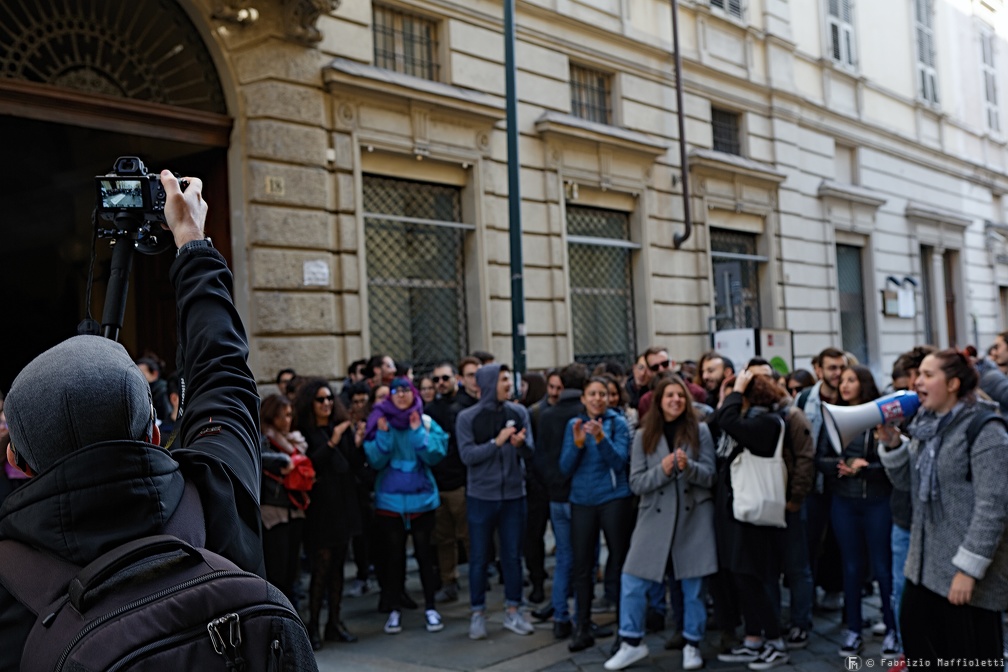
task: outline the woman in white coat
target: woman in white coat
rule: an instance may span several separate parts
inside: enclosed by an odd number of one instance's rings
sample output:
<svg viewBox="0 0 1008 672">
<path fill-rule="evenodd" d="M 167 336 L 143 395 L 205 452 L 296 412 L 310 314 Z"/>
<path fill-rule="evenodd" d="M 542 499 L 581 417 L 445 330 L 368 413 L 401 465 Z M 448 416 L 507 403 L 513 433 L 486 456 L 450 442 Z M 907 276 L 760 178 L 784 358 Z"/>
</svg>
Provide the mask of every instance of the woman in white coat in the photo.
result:
<svg viewBox="0 0 1008 672">
<path fill-rule="evenodd" d="M 650 653 L 643 642 L 648 589 L 652 582 L 662 582 L 668 571 L 680 583 L 684 598 L 683 636 L 687 642 L 683 650 L 683 668 L 689 670 L 704 666 L 699 647 L 706 630 L 706 613 L 702 578 L 716 572 L 717 564 L 714 529 L 714 505 L 711 489 L 715 479 L 715 449 L 708 426 L 699 422 L 686 384 L 677 376 L 671 376 L 659 382 L 654 394 L 655 402 L 645 415 L 633 443 L 631 454 L 630 488 L 640 499 L 637 521 L 623 568 L 621 585 L 620 634 L 622 641 L 619 651 L 605 663 L 605 670 L 620 670 L 645 657 Z"/>
</svg>

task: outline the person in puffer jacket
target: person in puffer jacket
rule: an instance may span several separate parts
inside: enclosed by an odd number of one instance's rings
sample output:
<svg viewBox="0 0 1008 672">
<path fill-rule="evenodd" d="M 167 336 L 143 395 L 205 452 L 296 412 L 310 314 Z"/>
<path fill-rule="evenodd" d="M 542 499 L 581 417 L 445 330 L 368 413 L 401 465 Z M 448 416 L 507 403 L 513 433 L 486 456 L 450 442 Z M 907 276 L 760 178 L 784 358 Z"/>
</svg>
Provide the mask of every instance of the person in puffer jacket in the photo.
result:
<svg viewBox="0 0 1008 672">
<path fill-rule="evenodd" d="M 389 398 L 375 405 L 367 420 L 364 447 L 368 462 L 377 472 L 375 483 L 375 537 L 378 542 L 377 555 L 384 558 L 379 573 L 381 601 L 391 610 L 384 629 L 389 635 L 401 632 L 401 616 L 406 568 L 406 537 L 411 533 L 425 599 L 425 626 L 430 633 L 443 630 L 442 620 L 435 608 L 436 575 L 431 540 L 435 522 L 435 511 L 440 504 L 438 489 L 430 467 L 443 459 L 447 452 L 448 434 L 423 412 L 421 396 L 408 378 L 396 377 L 391 384 Z"/>
<path fill-rule="evenodd" d="M 576 630 L 568 648 L 572 651 L 579 651 L 594 645 L 590 617 L 594 552 L 600 529 L 605 536 L 609 562 L 618 574 L 627 554 L 635 516 L 628 481 L 630 434 L 626 419 L 608 406 L 607 380 L 600 377 L 591 377 L 585 387 L 581 398 L 587 413 L 568 421 L 560 457 L 560 470 L 571 477 L 571 542 L 574 559 L 571 583 L 577 603 Z"/>
</svg>

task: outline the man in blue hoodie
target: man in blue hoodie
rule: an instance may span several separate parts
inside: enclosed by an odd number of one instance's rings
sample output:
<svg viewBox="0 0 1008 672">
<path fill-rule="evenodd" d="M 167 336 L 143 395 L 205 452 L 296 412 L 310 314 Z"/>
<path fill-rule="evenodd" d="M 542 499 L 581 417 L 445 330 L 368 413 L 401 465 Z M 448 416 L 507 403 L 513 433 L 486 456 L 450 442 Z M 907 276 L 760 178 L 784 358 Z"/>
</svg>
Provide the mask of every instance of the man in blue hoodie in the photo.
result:
<svg viewBox="0 0 1008 672">
<path fill-rule="evenodd" d="M 504 627 L 517 634 L 526 635 L 533 633 L 533 627 L 518 610 L 522 597 L 521 555 L 527 516 L 524 468 L 523 461 L 531 459 L 534 448 L 528 411 L 522 406 L 509 401 L 514 383 L 507 365 L 489 364 L 479 369 L 475 375 L 480 389 L 480 399 L 477 404 L 460 412 L 456 422 L 456 439 L 461 460 L 468 468 L 467 497 L 467 513 L 470 541 L 469 573 L 472 614 L 469 635 L 470 639 L 483 639 L 487 636 L 485 616 L 486 573 L 493 533 L 497 531 L 500 543 L 499 554 L 505 586 L 505 608 Z"/>
</svg>

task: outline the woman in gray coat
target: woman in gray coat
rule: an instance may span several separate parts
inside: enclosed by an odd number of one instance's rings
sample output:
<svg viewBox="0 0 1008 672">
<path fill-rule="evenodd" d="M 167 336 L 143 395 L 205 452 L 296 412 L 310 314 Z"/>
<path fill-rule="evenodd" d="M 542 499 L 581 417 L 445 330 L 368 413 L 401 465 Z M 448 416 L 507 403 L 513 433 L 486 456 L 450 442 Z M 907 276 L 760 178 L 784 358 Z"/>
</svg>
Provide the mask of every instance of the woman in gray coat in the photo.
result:
<svg viewBox="0 0 1008 672">
<path fill-rule="evenodd" d="M 714 504 L 711 491 L 715 478 L 715 448 L 707 425 L 699 422 L 686 384 L 676 375 L 660 381 L 654 393 L 655 402 L 644 417 L 634 440 L 631 455 L 630 487 L 640 498 L 637 521 L 623 568 L 621 587 L 620 625 L 621 648 L 605 665 L 606 670 L 621 670 L 648 655 L 648 648 L 643 642 L 648 589 L 652 583 L 662 582 L 670 568 L 675 580 L 680 582 L 684 600 L 683 636 L 687 642 L 683 650 L 683 669 L 692 670 L 704 666 L 699 647 L 705 633 L 706 613 L 703 592 L 703 577 L 717 572 L 717 562 L 714 531 Z"/>
<path fill-rule="evenodd" d="M 952 666 L 977 666 L 1001 659 L 1003 651 L 1002 613 L 1008 606 L 1008 489 L 1004 488 L 1008 464 L 1008 437 L 1000 417 L 987 415 L 992 409 L 976 398 L 978 373 L 966 356 L 952 348 L 929 354 L 921 363 L 915 386 L 922 407 L 907 428 L 910 440 L 901 437 L 895 427 L 880 427 L 880 458 L 896 488 L 909 489 L 914 497 L 909 548 L 904 569 L 906 580 L 900 612 L 900 629 L 907 660 L 933 663 L 953 660 Z M 969 441 L 972 427 L 976 437 Z"/>
</svg>

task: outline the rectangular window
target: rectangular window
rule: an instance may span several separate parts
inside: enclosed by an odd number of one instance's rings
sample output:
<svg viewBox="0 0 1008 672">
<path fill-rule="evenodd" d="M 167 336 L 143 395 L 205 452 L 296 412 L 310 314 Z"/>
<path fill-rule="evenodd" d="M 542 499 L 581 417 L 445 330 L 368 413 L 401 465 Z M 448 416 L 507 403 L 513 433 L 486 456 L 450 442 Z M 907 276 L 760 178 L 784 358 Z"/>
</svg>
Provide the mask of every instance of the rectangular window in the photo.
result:
<svg viewBox="0 0 1008 672">
<path fill-rule="evenodd" d="M 767 258 L 756 254 L 757 242 L 755 235 L 739 232 L 711 228 L 710 233 L 711 255 L 715 301 L 716 330 L 760 327 L 759 273 L 761 265 L 767 262 Z"/>
<path fill-rule="evenodd" d="M 571 106 L 573 116 L 583 119 L 604 124 L 612 124 L 611 84 L 612 76 L 608 73 L 571 63 L 570 68 Z"/>
<path fill-rule="evenodd" d="M 721 9 L 731 16 L 738 18 L 742 18 L 742 0 L 710 0 L 711 7 L 715 7 Z"/>
<path fill-rule="evenodd" d="M 923 100 L 933 104 L 938 104 L 937 77 L 934 40 L 932 0 L 914 0 L 916 37 L 917 67 L 919 95 Z"/>
<path fill-rule="evenodd" d="M 842 347 L 845 351 L 850 352 L 863 364 L 868 364 L 867 332 L 863 280 L 862 251 L 860 247 L 838 244 L 836 249 Z"/>
<path fill-rule="evenodd" d="M 711 112 L 713 135 L 713 150 L 735 155 L 741 155 L 740 126 L 740 117 L 738 113 L 712 107 Z"/>
<path fill-rule="evenodd" d="M 637 348 L 632 278 L 632 253 L 640 247 L 630 240 L 630 217 L 626 212 L 580 206 L 568 205 L 566 213 L 567 220 L 572 332 L 574 360 L 590 366 L 609 360 L 631 364 Z"/>
<path fill-rule="evenodd" d="M 937 325 L 935 324 L 934 305 L 934 282 L 933 261 L 934 247 L 922 245 L 920 249 L 922 292 L 924 311 L 925 343 L 936 344 Z"/>
<path fill-rule="evenodd" d="M 377 4 L 373 8 L 373 24 L 374 60 L 377 67 L 426 79 L 436 81 L 439 77 L 437 22 L 421 16 Z"/>
<path fill-rule="evenodd" d="M 363 179 L 363 199 L 370 335 L 370 351 L 387 354 L 398 360 L 411 361 L 416 371 L 429 371 L 441 360 L 457 361 L 468 352 L 464 247 L 466 237 L 475 227 L 462 223 L 461 188 L 366 175 Z"/>
<path fill-rule="evenodd" d="M 831 52 L 831 58 L 836 62 L 846 66 L 853 67 L 854 63 L 852 6 L 850 0 L 828 0 L 828 22 Z"/>
<path fill-rule="evenodd" d="M 1000 119 L 997 95 L 995 56 L 995 36 L 992 30 L 985 28 L 980 31 L 981 53 L 981 71 L 984 94 L 986 123 L 989 130 L 996 132 L 1000 132 Z"/>
</svg>

